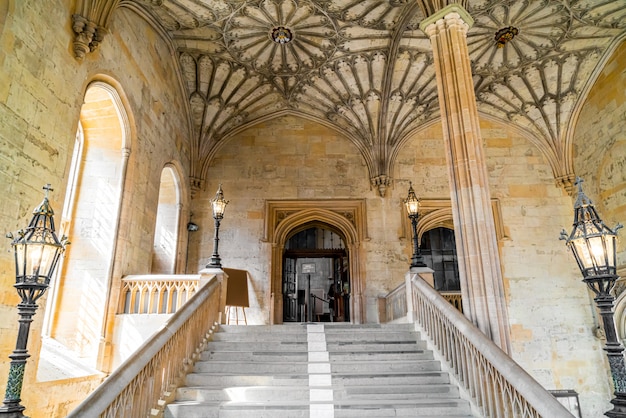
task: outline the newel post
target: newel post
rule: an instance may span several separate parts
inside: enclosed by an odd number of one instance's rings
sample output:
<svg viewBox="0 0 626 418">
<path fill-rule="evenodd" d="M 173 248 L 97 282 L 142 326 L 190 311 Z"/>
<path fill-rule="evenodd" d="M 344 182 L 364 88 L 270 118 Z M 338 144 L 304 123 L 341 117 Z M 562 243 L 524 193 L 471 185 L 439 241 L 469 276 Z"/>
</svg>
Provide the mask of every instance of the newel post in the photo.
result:
<svg viewBox="0 0 626 418">
<path fill-rule="evenodd" d="M 434 271 L 428 267 L 412 267 L 405 275 L 405 280 L 407 314 L 407 321 L 411 323 L 415 322 L 417 315 L 416 308 L 413 303 L 412 282 L 414 277 L 418 276 L 428 283 L 432 287 L 434 284 L 434 279 L 433 275 Z"/>
</svg>

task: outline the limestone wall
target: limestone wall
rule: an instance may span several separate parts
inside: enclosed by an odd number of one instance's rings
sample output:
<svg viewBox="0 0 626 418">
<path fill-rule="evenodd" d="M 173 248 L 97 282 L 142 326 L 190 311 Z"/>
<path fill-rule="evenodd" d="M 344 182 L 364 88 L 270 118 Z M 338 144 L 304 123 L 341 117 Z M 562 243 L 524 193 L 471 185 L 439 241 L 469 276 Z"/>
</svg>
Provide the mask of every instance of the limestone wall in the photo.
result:
<svg viewBox="0 0 626 418">
<path fill-rule="evenodd" d="M 73 58 L 71 20 L 73 0 L 55 0 L 40 2 L 10 1 L 0 4 L 0 192 L 4 197 L 0 214 L 0 231 L 14 231 L 27 225 L 33 209 L 43 198 L 41 187 L 48 181 L 55 189 L 51 196 L 52 206 L 60 216 L 68 177 L 68 171 L 83 97 L 88 84 L 94 80 L 110 82 L 118 91 L 130 120 L 131 147 L 120 227 L 120 241 L 112 281 L 117 281 L 121 275 L 149 271 L 160 175 L 165 164 L 172 160 L 180 169 L 182 179 L 188 178 L 188 157 L 187 140 L 190 135 L 185 112 L 185 102 L 171 76 L 175 73 L 170 51 L 146 22 L 127 9 L 119 9 L 115 12 L 110 34 L 106 35 L 99 49 L 80 63 Z M 35 377 L 38 361 L 45 304 L 44 298 L 32 325 L 28 349 L 32 356 L 27 365 L 22 400 L 30 417 L 65 416 L 75 402 L 84 398 L 94 384 L 93 379 L 79 379 L 37 383 Z M 17 333 L 17 295 L 14 289 L 14 265 L 8 242 L 4 242 L 0 258 L 0 392 L 4 393 L 8 371 L 8 355 L 14 347 Z M 91 292 L 106 292 L 106 288 L 93 288 Z"/>
<path fill-rule="evenodd" d="M 626 223 L 626 88 L 626 71 L 626 41 L 622 43 L 612 55 L 590 91 L 578 118 L 572 143 L 574 151 L 574 166 L 576 174 L 585 180 L 584 189 L 587 195 L 592 199 L 602 218 L 609 227 L 613 227 L 619 222 Z M 626 266 L 626 245 L 618 245 L 618 265 Z M 623 229 L 619 235 L 624 234 Z"/>
<path fill-rule="evenodd" d="M 579 393 L 583 416 L 600 416 L 608 407 L 608 378 L 597 366 L 605 361 L 600 341 L 594 335 L 598 324 L 591 299 L 573 259 L 559 235 L 562 228 L 570 229 L 573 217 L 572 200 L 564 191 L 556 187 L 550 168 L 536 147 L 524 138 L 500 125 L 483 121 L 481 127 L 485 142 L 490 185 L 492 196 L 500 201 L 506 237 L 500 244 L 504 280 L 507 293 L 513 357 L 547 389 L 573 389 Z"/>
</svg>

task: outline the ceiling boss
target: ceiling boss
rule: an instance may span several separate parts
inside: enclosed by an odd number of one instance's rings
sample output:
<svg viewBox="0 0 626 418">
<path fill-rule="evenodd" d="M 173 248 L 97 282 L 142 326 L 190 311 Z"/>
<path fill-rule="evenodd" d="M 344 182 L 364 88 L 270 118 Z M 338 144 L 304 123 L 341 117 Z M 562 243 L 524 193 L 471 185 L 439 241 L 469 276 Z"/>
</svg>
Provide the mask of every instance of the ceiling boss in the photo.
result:
<svg viewBox="0 0 626 418">
<path fill-rule="evenodd" d="M 293 34 L 290 29 L 283 26 L 280 26 L 273 28 L 270 35 L 272 40 L 277 43 L 281 44 L 285 44 L 289 42 L 293 39 Z"/>
</svg>

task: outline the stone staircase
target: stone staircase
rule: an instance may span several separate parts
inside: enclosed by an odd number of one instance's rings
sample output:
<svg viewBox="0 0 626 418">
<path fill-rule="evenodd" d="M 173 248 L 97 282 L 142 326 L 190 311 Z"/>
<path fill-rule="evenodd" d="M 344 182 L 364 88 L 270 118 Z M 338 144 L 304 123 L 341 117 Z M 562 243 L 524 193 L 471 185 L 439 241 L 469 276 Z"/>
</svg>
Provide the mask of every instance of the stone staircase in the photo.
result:
<svg viewBox="0 0 626 418">
<path fill-rule="evenodd" d="M 175 401 L 166 406 L 165 418 L 253 417 L 258 418 L 306 417 L 317 418 L 363 417 L 387 417 L 391 416 L 467 418 L 472 416 L 468 402 L 459 398 L 459 389 L 450 384 L 448 374 L 441 371 L 441 366 L 409 324 L 359 325 L 325 323 L 264 326 L 224 326 L 216 333 L 192 372 L 186 377 L 186 386 L 178 389 Z"/>
</svg>

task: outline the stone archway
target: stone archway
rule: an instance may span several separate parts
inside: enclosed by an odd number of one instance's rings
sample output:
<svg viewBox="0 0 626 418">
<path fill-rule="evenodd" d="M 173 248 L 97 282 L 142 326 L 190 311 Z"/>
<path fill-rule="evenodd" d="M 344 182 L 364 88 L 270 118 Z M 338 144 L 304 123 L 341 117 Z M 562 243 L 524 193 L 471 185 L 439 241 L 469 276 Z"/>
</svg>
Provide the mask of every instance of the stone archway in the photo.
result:
<svg viewBox="0 0 626 418">
<path fill-rule="evenodd" d="M 346 249 L 349 255 L 349 275 L 351 279 L 351 289 L 350 310 L 352 323 L 362 323 L 364 318 L 363 311 L 363 291 L 365 287 L 365 279 L 361 271 L 360 252 L 361 242 L 368 239 L 366 233 L 365 200 L 295 200 L 293 201 L 266 201 L 264 241 L 270 244 L 270 284 L 268 297 L 270 304 L 270 323 L 274 324 L 281 323 L 283 319 L 282 290 L 283 249 L 292 232 L 304 225 L 314 222 L 321 222 L 332 226 L 338 230 L 345 238 Z"/>
</svg>

